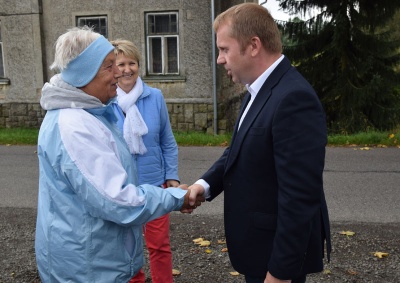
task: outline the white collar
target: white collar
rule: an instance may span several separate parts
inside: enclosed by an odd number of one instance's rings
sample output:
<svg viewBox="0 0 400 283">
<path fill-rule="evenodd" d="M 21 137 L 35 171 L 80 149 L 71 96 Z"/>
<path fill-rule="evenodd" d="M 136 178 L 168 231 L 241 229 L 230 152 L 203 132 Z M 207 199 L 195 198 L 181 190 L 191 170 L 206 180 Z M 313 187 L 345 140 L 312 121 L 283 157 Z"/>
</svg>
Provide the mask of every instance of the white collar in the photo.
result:
<svg viewBox="0 0 400 283">
<path fill-rule="evenodd" d="M 251 94 L 253 100 L 257 94 L 266 80 L 273 71 L 282 60 L 283 60 L 284 56 L 283 53 L 276 61 L 259 76 L 251 85 L 246 84 L 246 87 L 250 94 Z"/>
</svg>

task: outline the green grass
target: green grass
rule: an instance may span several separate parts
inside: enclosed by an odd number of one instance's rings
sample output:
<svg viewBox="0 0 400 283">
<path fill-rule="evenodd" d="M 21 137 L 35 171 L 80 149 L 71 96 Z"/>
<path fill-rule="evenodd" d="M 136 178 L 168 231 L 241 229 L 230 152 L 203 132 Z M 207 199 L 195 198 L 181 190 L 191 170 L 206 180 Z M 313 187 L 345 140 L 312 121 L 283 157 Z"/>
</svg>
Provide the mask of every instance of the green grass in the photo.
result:
<svg viewBox="0 0 400 283">
<path fill-rule="evenodd" d="M 400 146 L 400 131 L 385 132 L 369 131 L 371 132 L 359 133 L 351 135 L 332 135 L 328 137 L 328 145 L 333 146 L 350 146 L 354 145 L 361 146 L 377 146 L 381 147 L 388 146 L 386 147 Z"/>
<path fill-rule="evenodd" d="M 33 145 L 37 144 L 37 141 L 39 129 L 28 128 L 0 128 L 0 145 Z"/>
<path fill-rule="evenodd" d="M 178 145 L 185 146 L 227 146 L 231 138 L 231 134 L 221 135 L 217 135 L 207 134 L 196 132 L 174 132 L 174 135 Z"/>
<path fill-rule="evenodd" d="M 381 132 L 373 131 L 351 135 L 332 135 L 328 136 L 328 146 L 386 146 L 390 147 L 395 146 L 400 146 L 400 128 L 391 132 Z M 231 138 L 231 134 L 221 135 L 216 135 L 193 132 L 173 132 L 179 146 L 224 146 L 228 145 Z M 38 129 L 13 128 L 0 128 L 0 145 L 36 145 L 37 143 Z"/>
</svg>

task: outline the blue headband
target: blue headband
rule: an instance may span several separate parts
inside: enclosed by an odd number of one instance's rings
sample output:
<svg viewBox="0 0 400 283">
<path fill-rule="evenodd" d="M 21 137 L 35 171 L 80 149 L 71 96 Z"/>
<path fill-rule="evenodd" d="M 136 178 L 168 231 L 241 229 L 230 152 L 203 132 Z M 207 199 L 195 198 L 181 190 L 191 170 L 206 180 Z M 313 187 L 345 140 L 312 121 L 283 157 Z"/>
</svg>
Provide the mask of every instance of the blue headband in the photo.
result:
<svg viewBox="0 0 400 283">
<path fill-rule="evenodd" d="M 64 81 L 71 85 L 75 87 L 82 87 L 88 84 L 94 78 L 103 62 L 105 58 L 110 52 L 114 50 L 113 45 L 103 36 L 101 36 L 93 42 L 81 53 L 75 58 L 69 62 L 65 69 L 61 72 L 61 76 Z"/>
</svg>

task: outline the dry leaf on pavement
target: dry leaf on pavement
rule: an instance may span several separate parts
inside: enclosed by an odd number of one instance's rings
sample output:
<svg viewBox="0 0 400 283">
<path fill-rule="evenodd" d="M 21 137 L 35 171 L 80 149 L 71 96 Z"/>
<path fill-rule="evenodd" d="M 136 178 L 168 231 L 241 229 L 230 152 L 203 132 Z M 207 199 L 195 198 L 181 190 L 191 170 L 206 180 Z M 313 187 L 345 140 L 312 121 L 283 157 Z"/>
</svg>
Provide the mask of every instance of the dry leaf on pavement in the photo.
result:
<svg viewBox="0 0 400 283">
<path fill-rule="evenodd" d="M 349 231 L 343 231 L 339 232 L 339 234 L 348 236 L 352 236 L 355 235 L 355 232 Z"/>
<path fill-rule="evenodd" d="M 375 252 L 373 255 L 379 258 L 381 258 L 385 257 L 389 255 L 389 253 L 379 252 Z"/>
</svg>

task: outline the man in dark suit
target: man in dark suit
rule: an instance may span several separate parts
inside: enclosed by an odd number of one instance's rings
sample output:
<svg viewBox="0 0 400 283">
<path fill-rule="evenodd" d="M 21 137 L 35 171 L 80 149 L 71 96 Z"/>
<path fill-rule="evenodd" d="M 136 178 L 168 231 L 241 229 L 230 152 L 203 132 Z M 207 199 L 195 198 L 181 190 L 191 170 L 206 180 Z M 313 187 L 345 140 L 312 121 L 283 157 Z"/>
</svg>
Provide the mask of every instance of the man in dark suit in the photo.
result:
<svg viewBox="0 0 400 283">
<path fill-rule="evenodd" d="M 224 191 L 224 212 L 226 237 L 229 255 L 233 266 L 239 273 L 244 274 L 247 283 L 305 282 L 307 273 L 319 272 L 323 269 L 324 243 L 326 239 L 328 260 L 330 251 L 330 233 L 328 212 L 323 189 L 323 176 L 325 153 L 327 138 L 325 115 L 317 95 L 309 83 L 303 78 L 282 53 L 282 45 L 279 31 L 272 17 L 266 9 L 254 3 L 245 3 L 230 8 L 216 18 L 214 24 L 219 52 L 217 63 L 225 67 L 228 75 L 237 83 L 245 84 L 249 92 L 244 99 L 236 125 L 230 146 L 208 171 L 194 184 L 190 186 L 192 203 L 197 195 L 203 195 L 210 201 Z"/>
</svg>

